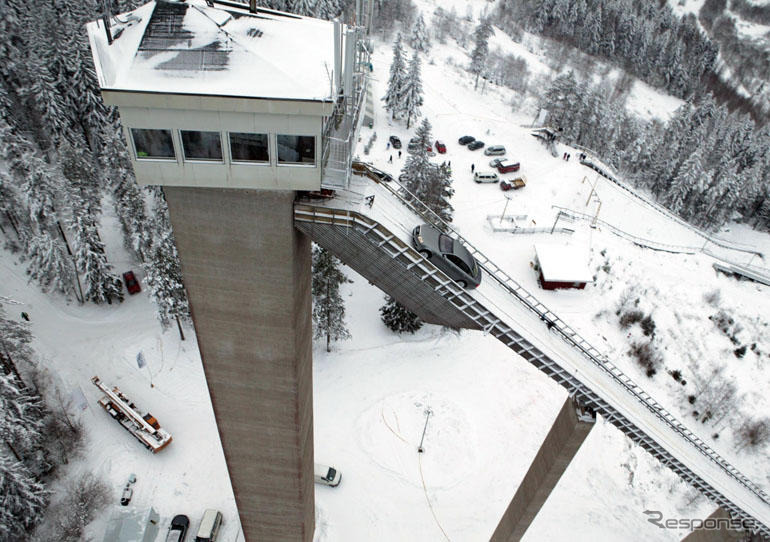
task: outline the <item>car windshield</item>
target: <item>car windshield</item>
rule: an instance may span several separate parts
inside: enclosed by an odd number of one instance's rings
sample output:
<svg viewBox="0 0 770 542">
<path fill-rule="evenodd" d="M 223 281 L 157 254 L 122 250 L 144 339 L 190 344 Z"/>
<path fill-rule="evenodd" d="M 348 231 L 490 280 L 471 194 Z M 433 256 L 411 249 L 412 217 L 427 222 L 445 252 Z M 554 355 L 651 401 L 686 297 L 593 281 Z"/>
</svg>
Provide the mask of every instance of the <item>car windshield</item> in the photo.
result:
<svg viewBox="0 0 770 542">
<path fill-rule="evenodd" d="M 446 235 L 440 233 L 439 238 L 439 250 L 443 253 L 451 253 L 453 249 L 453 239 Z"/>
</svg>

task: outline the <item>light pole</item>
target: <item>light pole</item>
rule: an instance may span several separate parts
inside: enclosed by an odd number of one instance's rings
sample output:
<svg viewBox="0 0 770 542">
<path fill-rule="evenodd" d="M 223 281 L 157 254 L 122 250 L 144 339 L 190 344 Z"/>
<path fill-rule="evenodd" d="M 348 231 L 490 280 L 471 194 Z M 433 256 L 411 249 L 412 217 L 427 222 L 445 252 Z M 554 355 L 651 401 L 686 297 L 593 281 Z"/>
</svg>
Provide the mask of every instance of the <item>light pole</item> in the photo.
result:
<svg viewBox="0 0 770 542">
<path fill-rule="evenodd" d="M 429 418 L 432 413 L 432 411 L 429 406 L 424 412 L 426 416 L 425 424 L 424 427 L 420 443 L 418 449 L 418 453 L 422 453 L 424 452 L 423 443 L 426 431 Z"/>
</svg>

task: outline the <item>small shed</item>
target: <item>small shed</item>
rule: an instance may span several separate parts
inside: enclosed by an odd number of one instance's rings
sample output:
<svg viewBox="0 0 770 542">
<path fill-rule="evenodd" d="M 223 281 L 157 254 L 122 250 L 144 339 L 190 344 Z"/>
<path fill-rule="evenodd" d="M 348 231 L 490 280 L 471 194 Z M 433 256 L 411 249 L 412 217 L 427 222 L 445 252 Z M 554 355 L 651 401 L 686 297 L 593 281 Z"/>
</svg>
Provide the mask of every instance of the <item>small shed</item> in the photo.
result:
<svg viewBox="0 0 770 542">
<path fill-rule="evenodd" d="M 539 274 L 539 281 L 542 288 L 548 290 L 567 288 L 584 289 L 587 283 L 593 281 L 593 275 L 588 265 L 588 253 L 587 248 L 569 245 L 535 244 L 537 270 Z"/>
<path fill-rule="evenodd" d="M 107 529 L 105 533 L 104 542 L 154 542 L 159 532 L 159 514 L 151 507 L 145 510 L 129 510 L 121 512 L 113 516 L 109 521 Z"/>
</svg>

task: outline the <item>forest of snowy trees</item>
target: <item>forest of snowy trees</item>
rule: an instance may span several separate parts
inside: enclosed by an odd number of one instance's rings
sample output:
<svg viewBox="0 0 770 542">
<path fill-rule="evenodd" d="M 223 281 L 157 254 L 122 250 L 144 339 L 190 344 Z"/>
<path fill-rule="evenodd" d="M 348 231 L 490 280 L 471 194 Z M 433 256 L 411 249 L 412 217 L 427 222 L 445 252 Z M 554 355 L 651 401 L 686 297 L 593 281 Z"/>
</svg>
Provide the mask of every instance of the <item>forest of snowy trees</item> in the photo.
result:
<svg viewBox="0 0 770 542">
<path fill-rule="evenodd" d="M 126 248 L 143 264 L 151 297 L 157 302 L 160 321 L 166 326 L 172 319 L 180 323 L 188 318 L 188 309 L 162 191 L 141 188 L 136 184 L 115 110 L 102 104 L 83 23 L 100 17 L 103 5 L 93 1 L 53 2 L 30 9 L 28 4 L 17 0 L 0 0 L 2 43 L 0 57 L 0 155 L 6 168 L 0 169 L 0 225 L 5 245 L 25 263 L 29 276 L 45 289 L 83 302 L 110 303 L 122 301 L 124 295 L 120 272 L 111 265 L 99 227 L 105 205 L 112 205 L 122 227 Z M 114 2 L 115 12 L 133 9 L 141 2 Z"/>
<path fill-rule="evenodd" d="M 729 112 L 725 105 L 717 105 L 712 96 L 707 95 L 681 106 L 672 119 L 665 124 L 654 122 L 645 123 L 627 114 L 620 103 L 613 102 L 604 90 L 576 80 L 571 72 L 556 78 L 541 98 L 541 106 L 549 110 L 551 124 L 562 128 L 562 139 L 594 150 L 607 163 L 626 174 L 636 185 L 647 189 L 662 203 L 688 221 L 708 229 L 718 228 L 731 218 L 738 218 L 756 227 L 770 228 L 770 129 L 766 126 L 758 128 L 748 115 Z"/>
<path fill-rule="evenodd" d="M 700 31 L 693 15 L 680 19 L 675 16 L 666 2 L 634 2 L 630 0 L 525 0 L 521 2 L 497 2 L 495 12 L 496 24 L 508 32 L 522 24 L 530 31 L 564 41 L 587 53 L 611 61 L 642 80 L 680 98 L 688 97 L 700 88 L 702 76 L 713 68 L 719 48 Z"/>
</svg>

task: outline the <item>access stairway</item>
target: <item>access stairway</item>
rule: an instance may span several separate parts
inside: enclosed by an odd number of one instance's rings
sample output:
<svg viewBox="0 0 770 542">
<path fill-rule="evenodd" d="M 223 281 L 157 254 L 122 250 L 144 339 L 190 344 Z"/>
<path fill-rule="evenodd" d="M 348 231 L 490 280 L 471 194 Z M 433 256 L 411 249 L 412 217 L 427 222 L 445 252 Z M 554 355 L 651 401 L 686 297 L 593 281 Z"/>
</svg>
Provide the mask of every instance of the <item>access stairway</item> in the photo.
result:
<svg viewBox="0 0 770 542">
<path fill-rule="evenodd" d="M 767 494 L 712 449 L 570 327 L 451 227 L 396 183 L 376 183 L 354 175 L 350 190 L 338 192 L 335 198 L 321 202 L 297 200 L 294 210 L 295 227 L 426 321 L 456 328 L 476 329 L 492 335 L 565 388 L 583 408 L 598 413 L 742 523 L 745 529 L 770 539 L 770 501 Z M 413 249 L 410 242 L 411 228 L 420 223 L 431 223 L 460 240 L 473 255 L 484 271 L 481 287 L 467 292 Z"/>
</svg>

